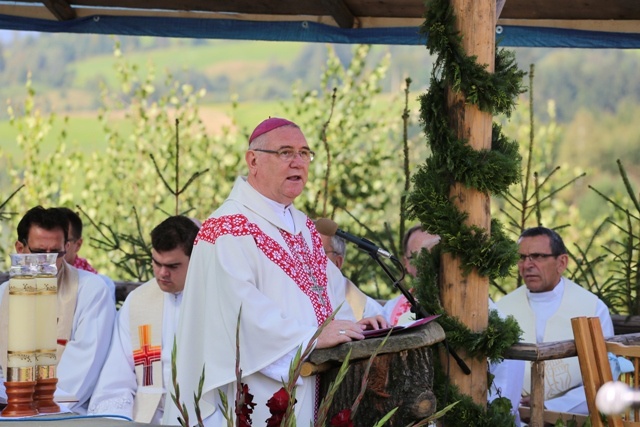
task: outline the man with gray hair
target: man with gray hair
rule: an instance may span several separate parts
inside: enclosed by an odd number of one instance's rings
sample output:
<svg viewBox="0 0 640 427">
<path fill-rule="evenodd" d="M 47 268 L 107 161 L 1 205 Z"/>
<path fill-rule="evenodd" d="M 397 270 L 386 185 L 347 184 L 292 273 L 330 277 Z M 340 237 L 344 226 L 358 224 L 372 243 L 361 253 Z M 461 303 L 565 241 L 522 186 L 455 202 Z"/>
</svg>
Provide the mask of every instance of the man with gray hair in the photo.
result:
<svg viewBox="0 0 640 427">
<path fill-rule="evenodd" d="M 382 314 L 383 308 L 378 302 L 368 296 L 357 287 L 352 281 L 345 277 L 345 286 L 346 300 L 351 307 L 355 317 L 358 321 L 363 318 Z M 330 236 L 320 234 L 322 241 L 323 247 L 328 259 L 341 269 L 344 263 L 346 252 L 346 241 L 341 237 L 336 235 Z"/>
</svg>

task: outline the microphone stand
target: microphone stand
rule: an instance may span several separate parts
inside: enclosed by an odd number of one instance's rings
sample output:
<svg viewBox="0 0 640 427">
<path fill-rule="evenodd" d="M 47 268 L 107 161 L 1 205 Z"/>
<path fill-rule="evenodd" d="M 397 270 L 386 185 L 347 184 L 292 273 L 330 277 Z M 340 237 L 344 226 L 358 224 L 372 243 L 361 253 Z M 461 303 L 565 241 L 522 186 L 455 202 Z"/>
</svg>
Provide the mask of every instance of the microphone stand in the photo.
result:
<svg viewBox="0 0 640 427">
<path fill-rule="evenodd" d="M 393 284 L 403 295 L 407 299 L 411 306 L 411 311 L 415 314 L 417 319 L 428 317 L 428 313 L 424 309 L 407 289 L 400 284 L 406 275 L 404 267 L 400 261 L 393 255 L 389 258 L 399 267 L 402 273 L 402 277 L 400 279 L 396 279 L 391 271 L 385 263 L 380 258 L 377 252 L 367 251 L 370 256 L 375 260 L 391 280 Z M 443 342 L 446 349 L 456 362 L 465 375 L 471 375 L 471 370 L 461 357 L 456 353 L 454 349 L 450 348 L 445 338 Z"/>
</svg>

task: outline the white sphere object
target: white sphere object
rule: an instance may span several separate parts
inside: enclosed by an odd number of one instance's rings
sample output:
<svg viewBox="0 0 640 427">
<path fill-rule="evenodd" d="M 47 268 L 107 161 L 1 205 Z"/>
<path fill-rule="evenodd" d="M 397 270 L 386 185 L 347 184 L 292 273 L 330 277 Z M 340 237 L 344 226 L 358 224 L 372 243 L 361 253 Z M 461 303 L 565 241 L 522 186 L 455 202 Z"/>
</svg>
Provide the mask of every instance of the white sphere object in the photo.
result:
<svg viewBox="0 0 640 427">
<path fill-rule="evenodd" d="M 629 397 L 630 388 L 622 382 L 617 381 L 605 383 L 598 391 L 596 395 L 596 405 L 599 410 L 606 415 L 622 414 L 631 404 Z"/>
</svg>

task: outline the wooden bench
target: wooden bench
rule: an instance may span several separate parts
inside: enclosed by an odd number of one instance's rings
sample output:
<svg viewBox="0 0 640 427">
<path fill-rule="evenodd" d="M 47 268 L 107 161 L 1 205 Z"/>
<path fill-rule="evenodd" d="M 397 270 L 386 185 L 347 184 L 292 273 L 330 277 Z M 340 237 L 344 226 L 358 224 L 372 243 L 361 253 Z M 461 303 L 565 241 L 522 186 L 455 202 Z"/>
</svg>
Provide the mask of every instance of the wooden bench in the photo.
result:
<svg viewBox="0 0 640 427">
<path fill-rule="evenodd" d="M 521 411 L 521 415 L 530 416 L 529 426 L 543 426 L 545 422 L 554 423 L 559 418 L 564 418 L 564 414 L 547 412 L 545 415 L 544 403 L 544 367 L 545 361 L 560 359 L 577 356 L 576 346 L 574 340 L 567 340 L 563 341 L 536 344 L 528 343 L 518 343 L 506 351 L 505 358 L 510 359 L 523 360 L 531 362 L 531 392 L 530 409 Z M 628 345 L 640 344 L 640 333 L 635 333 L 631 334 L 619 335 L 607 339 L 608 342 L 616 342 Z M 572 418 L 572 415 L 567 415 L 568 419 Z M 555 420 L 550 420 L 555 416 Z M 545 420 L 546 416 L 549 421 Z"/>
</svg>

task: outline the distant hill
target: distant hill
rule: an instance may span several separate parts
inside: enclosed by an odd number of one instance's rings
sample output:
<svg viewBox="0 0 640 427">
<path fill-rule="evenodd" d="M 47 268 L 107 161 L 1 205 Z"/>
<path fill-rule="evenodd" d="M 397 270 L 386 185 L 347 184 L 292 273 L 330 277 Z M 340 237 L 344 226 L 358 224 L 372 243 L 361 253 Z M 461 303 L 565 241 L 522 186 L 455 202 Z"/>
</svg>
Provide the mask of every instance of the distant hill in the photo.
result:
<svg viewBox="0 0 640 427">
<path fill-rule="evenodd" d="M 113 86 L 116 81 L 114 51 L 117 45 L 125 60 L 143 69 L 153 66 L 159 78 L 170 72 L 176 79 L 207 91 L 203 111 L 215 118 L 233 99 L 246 108 L 246 116 L 257 117 L 292 96 L 292 86 L 297 82 L 302 90 L 320 89 L 319 77 L 326 65 L 327 45 L 316 43 L 268 42 L 177 39 L 95 35 L 49 34 L 44 38 L 32 33 L 2 33 L 0 39 L 0 99 L 19 105 L 26 95 L 25 82 L 30 72 L 40 109 L 76 118 L 70 139 L 88 151 L 103 144 L 95 132 L 97 109 L 101 104 L 101 85 Z M 530 64 L 535 64 L 534 97 L 536 124 L 541 125 L 556 120 L 561 126 L 557 147 L 549 150 L 549 160 L 591 173 L 588 183 L 608 191 L 619 181 L 614 160 L 622 158 L 636 183 L 640 180 L 639 172 L 632 166 L 640 163 L 640 131 L 636 125 L 640 102 L 640 81 L 637 77 L 640 66 L 640 50 L 600 50 L 519 48 L 514 50 L 521 69 L 528 71 Z M 427 89 L 433 62 L 425 46 L 375 46 L 370 53 L 370 64 L 376 64 L 385 55 L 390 55 L 390 67 L 382 83 L 383 91 L 390 96 L 403 96 L 404 80 L 410 76 L 412 102 Z M 0 109 L 0 147 L 10 152 L 15 132 L 8 124 L 6 109 Z M 345 64 L 351 60 L 353 45 L 332 45 L 340 60 Z M 589 202 L 583 212 L 595 216 L 602 205 Z M 519 135 L 522 144 L 527 142 L 527 135 Z M 585 184 L 580 191 L 589 193 Z M 528 103 L 528 95 L 522 100 Z"/>
<path fill-rule="evenodd" d="M 37 33 L 22 33 L 3 31 L 0 35 L 0 98 L 18 98 L 24 94 L 24 84 L 30 71 L 37 92 L 43 99 L 44 108 L 59 112 L 94 109 L 99 103 L 99 85 L 102 81 L 111 86 L 115 82 L 114 47 L 119 44 L 125 59 L 142 67 L 155 66 L 159 74 L 167 70 L 182 81 L 207 89 L 209 102 L 223 102 L 234 96 L 243 101 L 284 99 L 290 96 L 292 83 L 298 80 L 307 89 L 317 88 L 320 71 L 326 64 L 326 44 L 310 43 L 183 39 L 95 35 L 55 34 L 39 37 Z M 536 98 L 540 101 L 551 98 L 555 99 L 557 119 L 562 122 L 570 122 L 579 109 L 615 112 L 622 99 L 640 100 L 640 79 L 636 78 L 640 65 L 640 51 L 517 48 L 515 52 L 521 68 L 527 70 L 531 62 L 536 64 Z M 375 46 L 371 60 L 376 61 L 386 53 L 391 54 L 391 66 L 383 84 L 385 92 L 400 93 L 405 77 L 411 77 L 415 94 L 427 88 L 433 60 L 423 46 Z M 333 45 L 343 62 L 349 61 L 352 47 L 348 45 Z M 537 102 L 538 112 L 543 118 L 546 114 L 545 102 Z M 7 116 L 1 110 L 0 119 Z"/>
<path fill-rule="evenodd" d="M 318 78 L 326 60 L 327 45 L 317 43 L 267 42 L 172 39 L 94 35 L 51 34 L 41 38 L 32 34 L 21 37 L 4 37 L 12 42 L 2 45 L 0 68 L 0 98 L 15 98 L 24 93 L 24 85 L 29 72 L 45 109 L 60 112 L 94 109 L 100 103 L 99 83 L 110 85 L 115 83 L 114 48 L 118 43 L 125 59 L 143 68 L 153 65 L 161 76 L 168 70 L 181 81 L 190 83 L 199 88 L 207 89 L 209 102 L 229 100 L 233 95 L 244 101 L 284 99 L 290 96 L 293 82 L 299 81 L 303 87 L 311 89 L 319 87 Z M 425 88 L 428 82 L 431 60 L 425 47 L 379 46 L 374 49 L 373 62 L 389 51 L 393 58 L 389 75 L 384 83 L 386 90 L 400 93 L 404 77 L 409 76 L 413 79 L 416 90 Z M 347 45 L 335 45 L 335 49 L 342 60 L 349 61 L 352 47 Z M 6 116 L 0 111 L 0 119 Z"/>
</svg>

